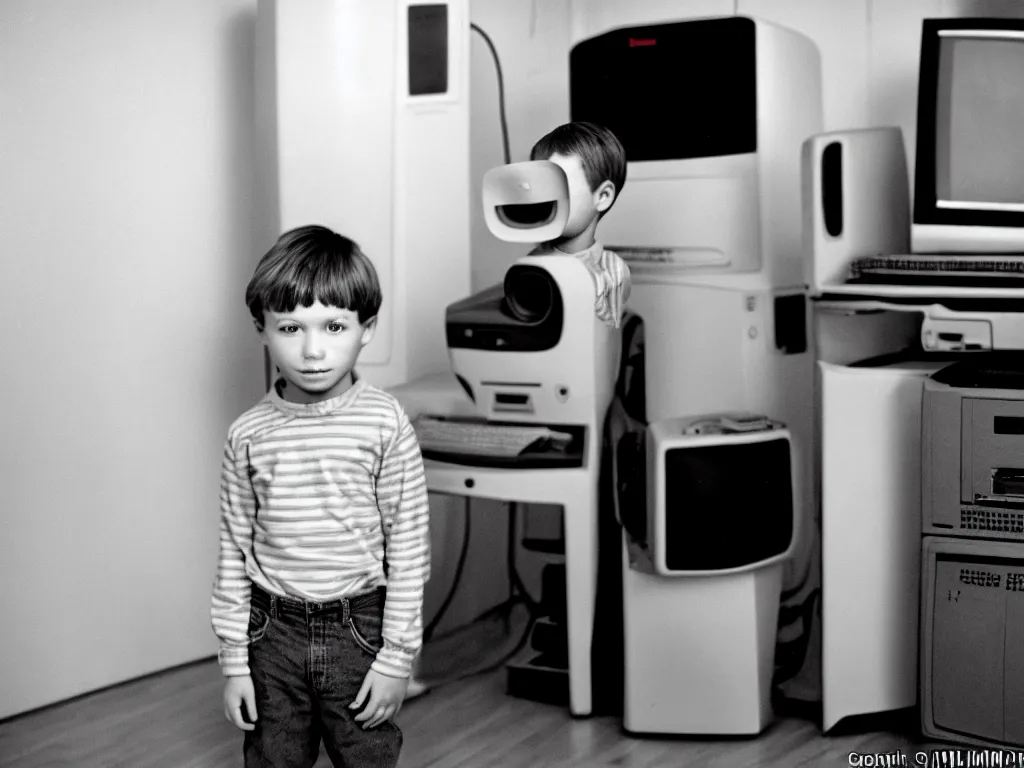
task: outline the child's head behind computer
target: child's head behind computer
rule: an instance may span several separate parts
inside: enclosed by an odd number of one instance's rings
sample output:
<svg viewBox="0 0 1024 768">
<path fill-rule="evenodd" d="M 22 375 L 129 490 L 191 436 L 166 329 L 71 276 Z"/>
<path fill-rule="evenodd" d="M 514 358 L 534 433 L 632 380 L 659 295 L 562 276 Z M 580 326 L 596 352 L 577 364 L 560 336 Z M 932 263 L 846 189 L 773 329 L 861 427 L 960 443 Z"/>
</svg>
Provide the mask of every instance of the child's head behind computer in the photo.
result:
<svg viewBox="0 0 1024 768">
<path fill-rule="evenodd" d="M 589 122 L 572 122 L 560 126 L 541 138 L 533 147 L 530 160 L 549 160 L 560 166 L 567 176 L 569 191 L 569 217 L 562 235 L 549 244 L 562 251 L 572 253 L 587 249 L 595 243 L 597 222 L 612 206 L 623 188 L 626 177 L 626 160 L 624 148 L 615 135 L 606 128 Z"/>
<path fill-rule="evenodd" d="M 306 403 L 322 401 L 341 394 L 351 386 L 353 370 L 362 349 L 373 337 L 382 297 L 377 274 L 371 262 L 352 240 L 321 226 L 303 226 L 285 233 L 261 259 L 247 287 L 245 300 L 270 357 L 287 384 L 282 396 L 291 401 Z"/>
</svg>

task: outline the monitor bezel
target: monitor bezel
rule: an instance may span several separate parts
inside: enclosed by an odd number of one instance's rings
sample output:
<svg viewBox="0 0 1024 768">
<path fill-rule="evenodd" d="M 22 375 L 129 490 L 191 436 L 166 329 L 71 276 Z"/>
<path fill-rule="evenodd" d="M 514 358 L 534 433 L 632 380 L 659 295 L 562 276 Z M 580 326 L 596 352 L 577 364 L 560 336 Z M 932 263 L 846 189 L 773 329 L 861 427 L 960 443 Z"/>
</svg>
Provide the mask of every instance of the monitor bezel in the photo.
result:
<svg viewBox="0 0 1024 768">
<path fill-rule="evenodd" d="M 1021 210 L 993 210 L 970 207 L 940 206 L 936 188 L 937 107 L 940 43 L 944 31 L 978 32 L 980 37 L 1000 37 L 999 33 L 1008 32 L 1019 33 L 1007 37 L 1020 40 L 1024 45 L 1024 18 L 944 18 L 923 20 L 920 51 L 913 222 L 922 225 L 1024 228 L 1024 204 Z"/>
</svg>

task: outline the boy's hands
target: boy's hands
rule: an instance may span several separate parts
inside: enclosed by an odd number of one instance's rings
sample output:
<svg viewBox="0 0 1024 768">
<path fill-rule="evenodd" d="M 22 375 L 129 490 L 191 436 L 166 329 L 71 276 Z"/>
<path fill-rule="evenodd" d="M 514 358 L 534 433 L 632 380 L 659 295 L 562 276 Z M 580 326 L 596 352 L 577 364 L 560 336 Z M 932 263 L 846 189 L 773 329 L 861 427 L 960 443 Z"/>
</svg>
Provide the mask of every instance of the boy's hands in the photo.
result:
<svg viewBox="0 0 1024 768">
<path fill-rule="evenodd" d="M 365 703 L 365 707 L 354 719 L 358 722 L 366 721 L 363 726 L 363 730 L 374 728 L 392 718 L 397 714 L 404 700 L 409 678 L 399 678 L 383 675 L 371 669 L 367 673 L 356 699 L 349 705 L 350 709 L 358 709 Z"/>
<path fill-rule="evenodd" d="M 228 677 L 225 686 L 223 697 L 224 713 L 229 722 L 242 730 L 249 731 L 255 728 L 254 724 L 257 718 L 254 689 L 250 675 Z"/>
</svg>

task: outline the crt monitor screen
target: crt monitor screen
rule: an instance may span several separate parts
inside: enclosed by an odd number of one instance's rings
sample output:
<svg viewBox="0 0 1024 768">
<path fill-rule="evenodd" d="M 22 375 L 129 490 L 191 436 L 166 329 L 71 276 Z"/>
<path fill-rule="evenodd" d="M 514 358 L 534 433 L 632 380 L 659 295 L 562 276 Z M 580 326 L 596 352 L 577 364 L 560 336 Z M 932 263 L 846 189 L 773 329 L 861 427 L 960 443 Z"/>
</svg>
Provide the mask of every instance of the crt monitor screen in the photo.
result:
<svg viewBox="0 0 1024 768">
<path fill-rule="evenodd" d="M 1024 225 L 1024 23 L 1024 19 L 925 20 L 923 28 L 919 103 L 915 222 L 943 224 L 1018 227 Z"/>
<path fill-rule="evenodd" d="M 604 125 L 620 139 L 630 162 L 676 160 L 756 152 L 757 148 L 756 26 L 750 18 L 727 17 L 614 29 L 578 43 L 570 53 L 570 108 L 572 121 L 587 121 Z"/>
</svg>

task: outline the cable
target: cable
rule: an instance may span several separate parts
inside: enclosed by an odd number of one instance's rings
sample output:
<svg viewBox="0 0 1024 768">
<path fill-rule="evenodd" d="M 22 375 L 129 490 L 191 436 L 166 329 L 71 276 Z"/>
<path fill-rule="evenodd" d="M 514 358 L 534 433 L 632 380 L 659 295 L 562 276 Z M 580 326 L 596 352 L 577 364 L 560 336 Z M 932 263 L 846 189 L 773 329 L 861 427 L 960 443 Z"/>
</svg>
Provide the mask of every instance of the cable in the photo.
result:
<svg viewBox="0 0 1024 768">
<path fill-rule="evenodd" d="M 496 661 L 480 669 L 466 673 L 456 678 L 456 680 L 463 680 L 472 677 L 491 672 L 499 668 L 520 652 L 530 637 L 534 626 L 538 617 L 531 614 L 528 620 L 525 630 L 514 648 Z"/>
<path fill-rule="evenodd" d="M 510 595 L 506 600 L 488 609 L 471 621 L 433 637 L 433 629 L 437 622 L 436 616 L 428 630 L 432 640 L 446 639 L 470 628 L 492 615 L 505 615 L 506 620 L 511 620 L 512 609 L 517 605 L 524 604 L 528 613 L 527 627 L 513 649 L 485 667 L 458 676 L 454 680 L 460 680 L 495 670 L 521 651 L 527 642 L 537 621 L 540 617 L 540 605 L 528 592 L 518 572 L 515 555 L 517 542 L 516 529 L 516 522 L 518 515 L 518 505 L 514 502 L 509 502 L 509 531 L 507 553 L 507 558 Z M 454 586 L 449 594 L 454 594 Z"/>
<path fill-rule="evenodd" d="M 540 605 L 529 594 L 518 572 L 515 555 L 518 538 L 516 534 L 516 523 L 518 508 L 517 502 L 509 502 L 508 569 L 510 581 L 510 608 L 519 602 L 524 602 L 528 612 L 528 618 L 525 630 L 512 650 L 502 656 L 496 661 L 482 668 L 459 676 L 459 680 L 487 673 L 499 668 L 520 652 L 525 646 L 540 615 Z M 508 618 L 511 619 L 511 611 Z"/>
<path fill-rule="evenodd" d="M 521 595 L 516 595 L 514 598 L 505 600 L 487 609 L 472 619 L 464 623 L 433 636 L 430 640 L 437 642 L 444 640 L 459 634 L 471 628 L 494 615 L 500 615 L 509 612 L 517 605 L 524 604 L 525 602 Z"/>
<path fill-rule="evenodd" d="M 466 561 L 469 547 L 471 519 L 469 497 L 464 497 L 464 529 L 462 546 L 452 583 L 447 595 L 431 621 L 423 631 L 424 642 L 430 640 L 437 626 L 447 611 L 457 591 Z"/>
<path fill-rule="evenodd" d="M 509 502 L 509 525 L 507 551 L 507 566 L 510 582 L 511 580 L 510 601 L 515 595 L 517 589 L 529 608 L 531 615 L 534 615 L 539 608 L 539 603 L 531 597 L 518 572 L 515 557 L 517 543 L 516 526 L 518 507 L 517 502 Z"/>
<path fill-rule="evenodd" d="M 537 616 L 538 604 L 525 588 L 516 568 L 515 552 L 517 543 L 515 536 L 517 506 L 511 502 L 509 510 L 509 538 L 507 556 L 509 583 L 509 597 L 503 602 L 491 607 L 470 621 L 448 630 L 442 634 L 435 636 L 436 628 L 452 601 L 459 585 L 467 556 L 470 537 L 470 518 L 469 503 L 467 498 L 463 544 L 452 586 L 437 613 L 424 631 L 424 640 L 437 640 L 450 637 L 494 615 L 510 614 L 515 605 L 526 604 L 530 617 L 526 632 L 511 655 L 519 651 L 529 636 Z M 511 163 L 509 134 L 507 122 L 504 80 L 500 57 L 490 36 L 476 24 L 471 22 L 469 28 L 481 36 L 489 49 L 495 65 L 498 89 L 499 118 L 501 130 L 503 153 L 505 165 Z M 496 666 L 503 664 L 508 658 L 503 658 Z M 470 674 L 481 674 L 480 670 Z"/>
<path fill-rule="evenodd" d="M 499 116 L 502 133 L 503 147 L 505 164 L 511 164 L 509 139 L 506 115 L 503 74 L 498 53 L 490 37 L 475 23 L 470 23 L 471 30 L 480 34 L 489 48 L 495 63 L 498 87 Z"/>
<path fill-rule="evenodd" d="M 508 507 L 507 518 L 508 523 L 506 556 L 508 585 L 509 592 L 507 601 L 510 603 L 516 598 L 516 582 L 513 573 L 513 569 L 514 547 L 517 527 L 516 522 L 516 507 L 514 503 L 509 503 Z"/>
<path fill-rule="evenodd" d="M 434 634 L 442 616 L 447 610 L 457 591 L 467 558 L 470 536 L 470 512 L 468 498 L 465 506 L 466 520 L 462 547 L 453 582 L 446 597 L 437 613 L 424 631 L 424 641 L 446 639 L 494 615 L 500 615 L 511 611 L 516 605 L 525 604 L 531 615 L 535 615 L 540 605 L 528 592 L 518 572 L 515 555 L 516 541 L 515 534 L 517 510 L 515 503 L 510 503 L 509 518 L 509 541 L 507 552 L 509 587 L 509 598 L 489 608 L 469 621 L 450 629 L 439 635 Z"/>
</svg>

